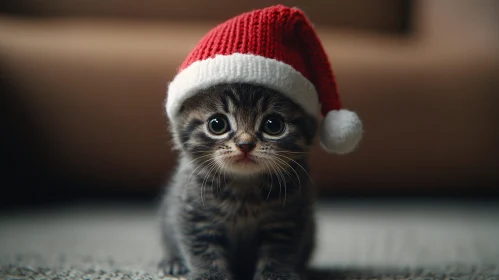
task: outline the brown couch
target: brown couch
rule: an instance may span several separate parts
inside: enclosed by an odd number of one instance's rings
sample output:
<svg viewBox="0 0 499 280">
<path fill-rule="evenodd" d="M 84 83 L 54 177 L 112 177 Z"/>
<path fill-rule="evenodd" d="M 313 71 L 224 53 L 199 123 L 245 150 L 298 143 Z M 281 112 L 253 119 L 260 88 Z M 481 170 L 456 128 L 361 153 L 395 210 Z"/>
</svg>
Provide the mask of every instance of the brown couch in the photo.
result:
<svg viewBox="0 0 499 280">
<path fill-rule="evenodd" d="M 494 10 L 483 5 L 496 6 L 496 1 L 433 1 L 416 1 L 411 20 L 413 31 L 407 35 L 400 34 L 399 18 L 379 15 L 370 21 L 349 24 L 348 18 L 327 24 L 327 17 L 319 15 L 318 32 L 331 59 L 345 106 L 359 113 L 365 124 L 365 137 L 358 151 L 348 156 L 327 155 L 317 147 L 313 152 L 312 169 L 314 178 L 324 191 L 346 188 L 363 190 L 375 188 L 437 189 L 480 185 L 493 187 L 498 185 L 499 153 L 495 147 L 499 142 L 499 126 L 497 65 L 499 61 L 498 42 L 493 24 Z M 31 12 L 46 15 L 42 17 L 13 16 L 5 14 L 0 17 L 0 58 L 4 71 L 35 118 L 45 140 L 43 148 L 46 165 L 56 173 L 98 181 L 110 181 L 121 188 L 158 187 L 175 164 L 175 154 L 171 152 L 162 105 L 167 84 L 190 49 L 204 33 L 216 23 L 211 17 L 198 19 L 171 17 L 168 21 L 121 18 L 89 17 L 78 13 L 73 17 L 48 16 L 59 10 L 32 6 Z M 385 19 L 385 23 L 372 24 L 377 19 Z"/>
</svg>

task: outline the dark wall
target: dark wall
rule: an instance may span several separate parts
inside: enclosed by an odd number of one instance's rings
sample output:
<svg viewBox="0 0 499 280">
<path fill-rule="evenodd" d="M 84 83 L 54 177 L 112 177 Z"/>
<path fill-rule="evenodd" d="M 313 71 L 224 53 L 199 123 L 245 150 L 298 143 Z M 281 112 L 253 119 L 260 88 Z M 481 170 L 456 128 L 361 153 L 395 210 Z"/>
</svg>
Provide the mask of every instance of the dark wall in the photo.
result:
<svg viewBox="0 0 499 280">
<path fill-rule="evenodd" d="M 347 1 L 339 0 L 301 0 L 271 1 L 267 0 L 245 1 L 221 0 L 214 1 L 196 0 L 177 1 L 151 0 L 140 1 L 128 0 L 112 0 L 99 2 L 83 0 L 66 1 L 62 0 L 48 0 L 44 1 L 30 0 L 23 1 L 12 1 L 4 3 L 4 9 L 7 13 L 21 16 L 42 17 L 78 17 L 144 19 L 165 20 L 210 21 L 221 21 L 243 12 L 276 4 L 282 4 L 290 6 L 296 6 L 304 10 L 316 25 L 325 25 L 383 33 L 403 33 L 409 30 L 412 12 L 412 0 Z"/>
</svg>

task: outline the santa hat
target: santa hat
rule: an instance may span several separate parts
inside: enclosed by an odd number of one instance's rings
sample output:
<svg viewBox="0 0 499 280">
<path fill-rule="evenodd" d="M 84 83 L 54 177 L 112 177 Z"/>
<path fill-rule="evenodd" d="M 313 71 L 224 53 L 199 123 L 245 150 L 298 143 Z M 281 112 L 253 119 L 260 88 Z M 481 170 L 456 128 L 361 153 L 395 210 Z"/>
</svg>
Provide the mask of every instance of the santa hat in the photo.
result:
<svg viewBox="0 0 499 280">
<path fill-rule="evenodd" d="M 363 132 L 362 123 L 356 113 L 343 109 L 337 90 L 335 79 L 326 53 L 315 31 L 303 12 L 298 9 L 277 5 L 239 15 L 217 26 L 206 34 L 191 52 L 181 66 L 178 73 L 169 85 L 166 106 L 168 116 L 172 124 L 176 122 L 177 115 L 184 101 L 196 95 L 199 91 L 221 83 L 246 83 L 268 87 L 285 95 L 303 108 L 306 112 L 315 117 L 321 112 L 324 117 L 320 127 L 320 138 L 322 146 L 326 151 L 341 154 L 352 152 L 362 137 Z"/>
</svg>

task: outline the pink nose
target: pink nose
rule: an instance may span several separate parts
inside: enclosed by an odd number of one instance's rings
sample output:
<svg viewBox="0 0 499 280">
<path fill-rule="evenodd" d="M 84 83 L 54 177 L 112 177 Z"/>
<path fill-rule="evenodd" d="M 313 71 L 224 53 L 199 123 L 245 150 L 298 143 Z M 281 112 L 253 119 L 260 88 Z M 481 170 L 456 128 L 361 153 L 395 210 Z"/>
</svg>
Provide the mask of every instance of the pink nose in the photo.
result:
<svg viewBox="0 0 499 280">
<path fill-rule="evenodd" d="M 237 143 L 236 145 L 240 151 L 241 150 L 244 153 L 248 153 L 254 149 L 255 145 L 253 142 L 239 142 L 241 143 Z"/>
</svg>

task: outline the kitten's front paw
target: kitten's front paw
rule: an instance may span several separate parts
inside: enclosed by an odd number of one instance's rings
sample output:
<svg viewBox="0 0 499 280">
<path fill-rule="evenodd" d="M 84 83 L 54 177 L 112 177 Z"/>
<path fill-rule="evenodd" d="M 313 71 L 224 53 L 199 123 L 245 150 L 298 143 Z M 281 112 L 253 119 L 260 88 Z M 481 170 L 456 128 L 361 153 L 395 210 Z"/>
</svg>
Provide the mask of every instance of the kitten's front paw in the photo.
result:
<svg viewBox="0 0 499 280">
<path fill-rule="evenodd" d="M 187 274 L 189 271 L 185 263 L 182 259 L 178 258 L 175 258 L 171 259 L 166 259 L 160 262 L 158 266 L 159 266 L 160 272 L 161 273 L 165 276 L 181 276 Z"/>
<path fill-rule="evenodd" d="M 229 278 L 222 273 L 218 272 L 208 271 L 200 273 L 195 273 L 191 274 L 188 276 L 188 280 L 230 280 Z"/>
<path fill-rule="evenodd" d="M 279 272 L 265 271 L 260 274 L 255 276 L 254 280 L 299 280 L 301 279 L 299 275 L 291 272 Z"/>
</svg>

